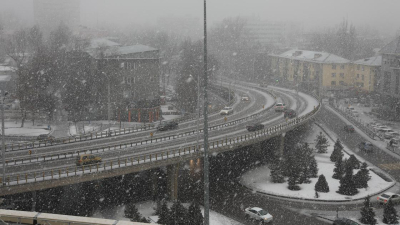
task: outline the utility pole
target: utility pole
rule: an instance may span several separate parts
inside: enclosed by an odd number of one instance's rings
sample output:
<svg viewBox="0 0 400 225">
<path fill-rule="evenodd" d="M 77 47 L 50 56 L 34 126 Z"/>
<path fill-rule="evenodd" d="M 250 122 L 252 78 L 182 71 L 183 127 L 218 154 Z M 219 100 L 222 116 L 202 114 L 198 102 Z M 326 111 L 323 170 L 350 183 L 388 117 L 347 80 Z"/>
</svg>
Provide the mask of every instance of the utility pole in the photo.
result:
<svg viewBox="0 0 400 225">
<path fill-rule="evenodd" d="M 2 123 L 2 158 L 3 168 L 2 185 L 4 186 L 6 185 L 5 176 L 6 172 L 5 155 L 6 151 L 5 146 L 5 133 L 4 116 L 4 102 L 5 98 L 8 93 L 9 92 L 4 92 L 4 94 L 1 90 L 2 105 L 1 109 Z"/>
<path fill-rule="evenodd" d="M 209 149 L 208 142 L 208 109 L 207 88 L 208 84 L 207 69 L 208 71 L 207 64 L 207 34 L 206 11 L 206 0 L 204 0 L 204 44 L 204 92 L 204 147 L 204 225 L 209 225 L 209 170 L 208 147 Z"/>
</svg>

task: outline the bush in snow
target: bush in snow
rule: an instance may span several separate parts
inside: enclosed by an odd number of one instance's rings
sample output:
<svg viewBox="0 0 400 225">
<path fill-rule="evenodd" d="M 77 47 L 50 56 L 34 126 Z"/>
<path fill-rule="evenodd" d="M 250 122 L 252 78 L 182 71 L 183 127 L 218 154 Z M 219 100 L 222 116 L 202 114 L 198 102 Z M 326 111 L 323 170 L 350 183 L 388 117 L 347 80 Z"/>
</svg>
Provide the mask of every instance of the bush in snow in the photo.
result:
<svg viewBox="0 0 400 225">
<path fill-rule="evenodd" d="M 199 205 L 198 202 L 194 201 L 193 201 L 189 207 L 188 212 L 188 216 L 187 214 L 188 220 L 188 224 L 199 225 L 203 225 L 204 219 Z"/>
<path fill-rule="evenodd" d="M 312 157 L 309 165 L 310 175 L 310 177 L 314 178 L 318 177 L 318 165 L 316 159 L 315 161 L 315 157 Z"/>
<path fill-rule="evenodd" d="M 353 169 L 351 166 L 347 165 L 345 170 L 347 171 L 342 179 L 340 179 L 340 184 L 339 189 L 337 192 L 344 195 L 354 195 L 358 193 L 358 191 L 355 184 L 353 176 Z"/>
<path fill-rule="evenodd" d="M 364 205 L 361 209 L 361 215 L 360 222 L 364 223 L 365 224 L 375 225 L 377 222 L 375 218 L 375 213 L 372 208 L 370 203 L 369 196 L 365 198 Z"/>
<path fill-rule="evenodd" d="M 140 214 L 136 206 L 133 202 L 129 203 L 125 206 L 125 208 L 124 213 L 126 218 L 128 218 L 133 222 L 140 222 L 149 223 L 149 221 Z"/>
<path fill-rule="evenodd" d="M 334 149 L 330 157 L 330 159 L 332 162 L 336 162 L 339 158 L 343 158 L 343 156 L 344 156 L 342 151 L 343 149 L 343 147 L 339 139 L 337 139 L 336 143 L 335 141 Z"/>
<path fill-rule="evenodd" d="M 322 173 L 319 177 L 319 178 L 316 184 L 315 185 L 315 191 L 320 192 L 329 192 L 329 186 L 324 175 Z"/>
<path fill-rule="evenodd" d="M 271 165 L 270 172 L 271 178 L 273 183 L 281 183 L 285 182 L 284 176 L 283 174 L 282 161 L 279 159 L 278 159 L 274 161 L 275 162 Z"/>
<path fill-rule="evenodd" d="M 348 163 L 349 165 L 350 166 L 354 169 L 359 169 L 360 167 L 360 163 L 358 159 L 353 155 L 355 154 L 350 155 L 350 156 L 346 164 L 346 167 Z"/>
<path fill-rule="evenodd" d="M 393 203 L 391 199 L 389 199 L 389 200 L 385 206 L 384 208 L 383 217 L 383 222 L 387 224 L 398 224 L 397 213 L 396 209 L 394 207 Z"/>
<path fill-rule="evenodd" d="M 297 151 L 299 151 L 299 157 L 298 159 L 300 164 L 301 170 L 299 181 L 300 185 L 302 183 L 309 183 L 311 182 L 310 178 L 313 177 L 314 173 L 315 173 L 315 169 L 318 170 L 318 168 L 313 168 L 312 167 L 313 171 L 311 171 L 311 164 L 314 158 L 314 162 L 315 160 L 313 153 L 313 149 L 309 147 L 308 143 L 304 143 L 304 144 L 298 146 Z M 317 174 L 319 172 L 317 171 L 316 171 Z"/>
<path fill-rule="evenodd" d="M 368 186 L 368 181 L 369 181 L 371 177 L 369 175 L 368 165 L 364 162 L 361 166 L 361 168 L 354 177 L 355 184 L 356 188 L 367 188 Z"/>
<path fill-rule="evenodd" d="M 326 153 L 327 151 L 327 149 L 329 145 L 328 141 L 325 135 L 321 132 L 320 132 L 319 136 L 318 134 L 315 140 L 316 143 L 315 148 L 316 148 L 318 153 Z"/>
<path fill-rule="evenodd" d="M 160 224 L 170 224 L 171 219 L 170 216 L 171 214 L 166 202 L 167 201 L 163 201 L 163 202 L 159 211 L 158 217 L 159 216 L 157 223 Z"/>
<path fill-rule="evenodd" d="M 173 222 L 169 224 L 173 224 L 180 225 L 184 225 L 188 224 L 187 214 L 187 210 L 183 206 L 179 200 L 175 200 L 170 210 L 170 222 Z"/>
<path fill-rule="evenodd" d="M 338 158 L 336 162 L 335 163 L 334 173 L 332 177 L 332 178 L 337 179 L 341 179 L 343 175 L 343 167 L 342 158 Z"/>
</svg>

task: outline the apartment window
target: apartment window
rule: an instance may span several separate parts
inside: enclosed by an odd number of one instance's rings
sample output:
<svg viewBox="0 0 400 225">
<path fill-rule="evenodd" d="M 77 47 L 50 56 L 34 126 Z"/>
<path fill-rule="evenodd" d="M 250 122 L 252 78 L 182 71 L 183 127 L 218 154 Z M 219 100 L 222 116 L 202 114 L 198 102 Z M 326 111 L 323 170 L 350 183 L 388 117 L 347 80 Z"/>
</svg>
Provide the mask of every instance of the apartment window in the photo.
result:
<svg viewBox="0 0 400 225">
<path fill-rule="evenodd" d="M 332 73 L 331 75 L 332 77 L 336 77 L 336 73 Z"/>
<path fill-rule="evenodd" d="M 364 80 L 364 75 L 362 75 L 362 80 Z"/>
<path fill-rule="evenodd" d="M 360 65 L 357 65 L 357 70 L 360 70 Z"/>
<path fill-rule="evenodd" d="M 345 85 L 344 81 L 339 81 L 339 83 L 342 87 L 343 86 Z"/>
<path fill-rule="evenodd" d="M 336 81 L 331 81 L 331 86 L 336 86 Z"/>
<path fill-rule="evenodd" d="M 361 75 L 357 74 L 357 78 L 360 78 L 360 76 Z"/>
<path fill-rule="evenodd" d="M 125 67 L 125 63 L 123 62 L 120 64 L 120 68 L 124 68 Z"/>
<path fill-rule="evenodd" d="M 340 77 L 343 78 L 344 78 L 344 73 L 340 73 Z"/>
<path fill-rule="evenodd" d="M 342 65 L 341 64 L 340 69 L 344 69 L 345 67 L 346 66 Z"/>
<path fill-rule="evenodd" d="M 332 69 L 336 69 L 336 65 L 334 64 L 332 64 Z"/>
<path fill-rule="evenodd" d="M 362 67 L 362 71 L 364 71 L 365 67 L 363 65 Z"/>
</svg>

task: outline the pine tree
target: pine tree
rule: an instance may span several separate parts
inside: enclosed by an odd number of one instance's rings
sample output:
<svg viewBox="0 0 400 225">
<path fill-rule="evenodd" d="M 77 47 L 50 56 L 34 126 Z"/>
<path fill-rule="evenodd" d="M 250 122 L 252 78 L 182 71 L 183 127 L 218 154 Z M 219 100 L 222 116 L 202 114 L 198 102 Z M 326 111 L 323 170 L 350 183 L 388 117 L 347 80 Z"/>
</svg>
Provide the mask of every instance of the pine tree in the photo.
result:
<svg viewBox="0 0 400 225">
<path fill-rule="evenodd" d="M 327 149 L 329 145 L 328 141 L 325 135 L 321 132 L 320 132 L 319 136 L 318 134 L 315 140 L 316 144 L 315 148 L 316 148 L 318 153 L 326 153 L 327 151 Z"/>
<path fill-rule="evenodd" d="M 171 218 L 170 220 L 170 216 L 171 214 L 166 202 L 164 200 L 163 203 L 162 203 L 160 211 L 158 217 L 159 215 L 159 218 L 157 222 L 159 224 L 170 224 Z"/>
<path fill-rule="evenodd" d="M 187 211 L 183 206 L 179 200 L 178 200 L 173 203 L 170 212 L 171 217 L 170 215 L 171 220 L 169 221 L 173 224 L 178 225 L 186 225 L 188 220 L 187 219 Z"/>
<path fill-rule="evenodd" d="M 318 177 L 318 167 L 317 160 L 316 162 L 314 155 L 311 159 L 309 167 L 310 172 L 310 176 L 311 178 L 315 178 Z"/>
<path fill-rule="evenodd" d="M 358 191 L 355 184 L 353 176 L 353 168 L 349 165 L 347 165 L 345 170 L 346 172 L 343 178 L 341 179 L 340 180 L 340 184 L 339 189 L 337 192 L 344 195 L 354 195 L 358 193 Z"/>
<path fill-rule="evenodd" d="M 313 154 L 313 149 L 310 148 L 307 142 L 303 144 L 298 146 L 297 150 L 298 152 L 298 159 L 301 167 L 301 171 L 300 176 L 299 183 L 310 183 L 311 181 L 310 179 L 312 176 L 311 172 L 310 167 L 311 162 L 314 157 Z"/>
<path fill-rule="evenodd" d="M 353 169 L 360 169 L 360 163 L 358 159 L 353 155 L 355 154 L 350 155 L 350 156 L 347 162 Z"/>
<path fill-rule="evenodd" d="M 338 158 L 335 164 L 334 173 L 332 177 L 332 178 L 337 179 L 341 179 L 343 175 L 343 169 L 342 158 Z"/>
<path fill-rule="evenodd" d="M 375 218 L 375 213 L 372 208 L 370 203 L 369 196 L 365 198 L 364 205 L 361 209 L 361 215 L 360 222 L 364 223 L 365 224 L 375 225 L 377 222 Z"/>
<path fill-rule="evenodd" d="M 344 155 L 342 151 L 343 149 L 343 147 L 339 139 L 337 139 L 336 143 L 335 141 L 334 149 L 330 157 L 330 159 L 332 162 L 336 162 L 339 158 L 343 158 Z"/>
<path fill-rule="evenodd" d="M 125 208 L 124 213 L 126 218 L 128 218 L 133 222 L 140 222 L 142 221 L 142 217 L 138 210 L 136 206 L 133 202 L 129 203 L 125 206 Z"/>
<path fill-rule="evenodd" d="M 367 188 L 368 186 L 368 181 L 369 181 L 371 177 L 369 175 L 369 170 L 367 169 L 368 165 L 364 162 L 362 164 L 360 169 L 354 177 L 354 181 L 355 181 L 356 188 Z"/>
<path fill-rule="evenodd" d="M 315 185 L 315 191 L 320 192 L 329 192 L 329 186 L 326 180 L 324 175 L 322 173 L 319 177 L 319 178 L 316 184 Z"/>
<path fill-rule="evenodd" d="M 301 172 L 301 165 L 297 155 L 295 155 L 299 153 L 298 152 L 297 150 L 293 151 L 288 153 L 287 156 L 285 163 L 286 165 L 286 173 L 288 177 L 288 189 L 291 190 L 299 190 L 300 188 L 298 185 L 300 180 Z"/>
<path fill-rule="evenodd" d="M 283 174 L 282 165 L 282 161 L 279 159 L 278 158 L 271 166 L 270 172 L 271 178 L 273 183 L 281 183 L 285 182 L 285 180 Z"/>
<path fill-rule="evenodd" d="M 389 199 L 389 200 L 385 206 L 384 208 L 383 217 L 383 222 L 387 224 L 398 224 L 397 213 L 396 209 L 394 207 L 393 203 L 391 199 Z"/>
<path fill-rule="evenodd" d="M 188 220 L 188 224 L 199 225 L 203 225 L 204 219 L 202 214 L 201 211 L 199 204 L 195 201 L 193 201 L 189 207 L 188 212 L 188 216 L 187 214 Z"/>
</svg>

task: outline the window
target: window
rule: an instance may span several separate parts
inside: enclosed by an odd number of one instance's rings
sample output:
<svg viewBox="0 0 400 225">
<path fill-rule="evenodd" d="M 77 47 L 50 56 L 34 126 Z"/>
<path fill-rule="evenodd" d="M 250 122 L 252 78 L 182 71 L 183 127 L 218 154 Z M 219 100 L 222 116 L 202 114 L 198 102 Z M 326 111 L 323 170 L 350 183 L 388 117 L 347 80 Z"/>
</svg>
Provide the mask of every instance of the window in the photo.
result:
<svg viewBox="0 0 400 225">
<path fill-rule="evenodd" d="M 346 66 L 342 65 L 341 64 L 340 69 L 344 69 L 345 67 Z"/>
<path fill-rule="evenodd" d="M 125 67 L 125 63 L 123 62 L 120 64 L 120 68 L 124 68 Z"/>
<path fill-rule="evenodd" d="M 336 69 L 336 65 L 334 64 L 332 64 L 332 69 Z"/>
<path fill-rule="evenodd" d="M 339 81 L 339 83 L 342 87 L 343 86 L 345 85 L 344 81 Z"/>
<path fill-rule="evenodd" d="M 344 73 L 340 73 L 340 77 L 343 78 L 344 78 Z"/>
<path fill-rule="evenodd" d="M 332 77 L 336 77 L 336 73 L 332 73 L 331 77 L 332 75 Z"/>
<path fill-rule="evenodd" d="M 361 75 L 357 74 L 357 78 L 360 78 L 360 76 Z"/>
<path fill-rule="evenodd" d="M 357 70 L 360 70 L 360 65 L 357 65 Z"/>
<path fill-rule="evenodd" d="M 331 81 L 331 86 L 336 86 L 336 81 Z"/>
<path fill-rule="evenodd" d="M 365 67 L 363 65 L 362 67 L 362 71 L 364 71 Z"/>
<path fill-rule="evenodd" d="M 364 80 L 364 75 L 362 75 L 362 80 Z"/>
</svg>

